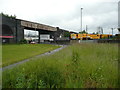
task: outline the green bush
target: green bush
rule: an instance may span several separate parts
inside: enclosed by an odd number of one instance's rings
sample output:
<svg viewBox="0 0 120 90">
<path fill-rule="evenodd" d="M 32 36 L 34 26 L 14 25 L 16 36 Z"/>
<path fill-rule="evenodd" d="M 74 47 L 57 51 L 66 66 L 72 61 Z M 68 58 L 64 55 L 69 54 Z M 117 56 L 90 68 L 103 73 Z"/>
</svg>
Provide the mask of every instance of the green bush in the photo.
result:
<svg viewBox="0 0 120 90">
<path fill-rule="evenodd" d="M 22 44 L 27 44 L 27 40 L 26 39 L 22 39 L 22 41 L 21 39 L 19 43 Z"/>
</svg>

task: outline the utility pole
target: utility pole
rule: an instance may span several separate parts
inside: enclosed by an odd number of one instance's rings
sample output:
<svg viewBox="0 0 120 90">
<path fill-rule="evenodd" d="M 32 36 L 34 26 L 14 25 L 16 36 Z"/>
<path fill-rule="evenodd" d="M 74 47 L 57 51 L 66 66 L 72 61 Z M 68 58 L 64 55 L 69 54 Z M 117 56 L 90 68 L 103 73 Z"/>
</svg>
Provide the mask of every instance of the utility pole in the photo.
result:
<svg viewBox="0 0 120 90">
<path fill-rule="evenodd" d="M 103 28 L 101 26 L 101 32 L 103 35 Z"/>
<path fill-rule="evenodd" d="M 86 24 L 86 41 L 87 39 L 87 29 L 88 29 Z"/>
<path fill-rule="evenodd" d="M 83 8 L 81 8 L 81 33 L 82 31 L 82 12 Z"/>
<path fill-rule="evenodd" d="M 112 30 L 112 37 L 113 35 L 113 29 L 115 28 L 111 28 Z"/>
<path fill-rule="evenodd" d="M 88 29 L 87 26 L 86 24 L 86 26 L 86 33 Z"/>
</svg>

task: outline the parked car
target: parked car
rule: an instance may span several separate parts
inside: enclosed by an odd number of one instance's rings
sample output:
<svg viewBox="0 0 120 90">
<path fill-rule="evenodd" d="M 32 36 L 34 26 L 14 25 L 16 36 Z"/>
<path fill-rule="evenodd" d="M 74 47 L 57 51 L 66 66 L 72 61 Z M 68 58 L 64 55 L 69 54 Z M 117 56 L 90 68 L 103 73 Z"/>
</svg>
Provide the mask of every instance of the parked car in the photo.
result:
<svg viewBox="0 0 120 90">
<path fill-rule="evenodd" d="M 35 41 L 31 41 L 30 44 L 36 44 L 36 42 Z"/>
</svg>

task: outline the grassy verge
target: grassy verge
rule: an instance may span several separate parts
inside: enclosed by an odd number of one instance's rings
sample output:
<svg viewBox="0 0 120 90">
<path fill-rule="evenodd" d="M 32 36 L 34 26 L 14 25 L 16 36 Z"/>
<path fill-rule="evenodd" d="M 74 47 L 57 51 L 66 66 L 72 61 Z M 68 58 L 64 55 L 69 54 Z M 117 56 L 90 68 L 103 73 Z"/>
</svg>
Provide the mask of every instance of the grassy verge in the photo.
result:
<svg viewBox="0 0 120 90">
<path fill-rule="evenodd" d="M 2 64 L 2 45 L 0 43 L 0 69 L 2 66 L 1 67 Z"/>
<path fill-rule="evenodd" d="M 34 56 L 37 55 L 44 53 L 48 51 L 50 51 L 54 49 L 61 47 L 59 46 L 44 44 L 19 44 L 17 45 L 3 45 L 2 48 L 2 65 L 3 67 L 14 63 L 17 62 L 19 62 L 20 61 Z"/>
<path fill-rule="evenodd" d="M 3 72 L 3 88 L 117 88 L 118 86 L 118 46 L 115 44 L 78 44 L 70 46 L 52 55 L 47 57 L 43 56 L 43 57 L 37 60 L 33 61 L 27 62 L 19 66 L 12 69 L 13 70 L 8 70 Z"/>
</svg>

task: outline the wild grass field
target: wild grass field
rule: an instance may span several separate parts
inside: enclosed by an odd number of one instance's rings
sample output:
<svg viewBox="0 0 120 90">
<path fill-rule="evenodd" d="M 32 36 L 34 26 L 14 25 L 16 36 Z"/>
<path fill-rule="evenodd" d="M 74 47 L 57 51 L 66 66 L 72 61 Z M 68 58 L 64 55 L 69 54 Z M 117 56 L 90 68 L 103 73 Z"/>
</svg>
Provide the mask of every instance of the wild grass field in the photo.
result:
<svg viewBox="0 0 120 90">
<path fill-rule="evenodd" d="M 2 66 L 1 67 L 2 64 L 2 45 L 0 43 L 0 69 Z"/>
<path fill-rule="evenodd" d="M 2 45 L 2 65 L 3 67 L 14 63 L 17 62 L 19 62 L 20 61 L 34 56 L 37 55 L 47 52 L 60 47 L 60 46 L 51 45 L 45 44 L 22 44 L 10 45 L 6 44 L 8 45 Z"/>
<path fill-rule="evenodd" d="M 7 70 L 3 72 L 3 80 L 2 84 L 3 88 L 117 88 L 118 86 L 118 45 L 116 44 L 97 44 L 93 43 L 95 44 L 77 44 L 69 46 L 62 50 L 52 55 L 48 56 L 44 56 L 40 58 L 37 60 L 32 60 L 10 70 Z"/>
</svg>

